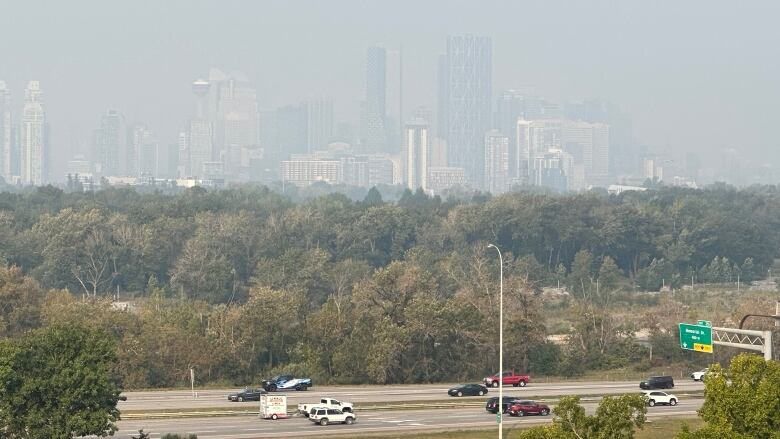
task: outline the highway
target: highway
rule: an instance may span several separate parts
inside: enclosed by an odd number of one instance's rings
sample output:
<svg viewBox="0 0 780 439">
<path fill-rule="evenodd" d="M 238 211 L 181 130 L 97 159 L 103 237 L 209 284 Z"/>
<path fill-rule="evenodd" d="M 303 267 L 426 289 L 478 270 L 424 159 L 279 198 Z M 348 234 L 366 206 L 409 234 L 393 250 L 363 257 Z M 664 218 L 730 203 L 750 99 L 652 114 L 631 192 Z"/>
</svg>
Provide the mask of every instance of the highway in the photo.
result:
<svg viewBox="0 0 780 439">
<path fill-rule="evenodd" d="M 261 419 L 256 416 L 241 416 L 154 420 L 133 420 L 121 421 L 117 424 L 120 430 L 115 436 L 127 439 L 141 428 L 150 433 L 152 438 L 159 438 L 166 433 L 196 433 L 199 439 L 228 439 L 295 438 L 341 436 L 363 437 L 370 434 L 399 435 L 425 431 L 480 429 L 496 428 L 496 416 L 486 412 L 483 407 L 443 410 L 405 410 L 356 412 L 358 417 L 357 422 L 351 426 L 343 425 L 329 425 L 324 427 L 314 424 L 305 417 L 299 416 L 288 419 L 274 421 Z M 703 399 L 682 399 L 676 407 L 666 406 L 648 407 L 648 420 L 672 417 L 695 417 Z M 505 428 L 527 426 L 551 421 L 551 417 L 530 416 L 519 418 L 505 416 Z M 593 413 L 597 403 L 587 401 L 584 405 L 588 413 Z"/>
<path fill-rule="evenodd" d="M 444 384 L 432 385 L 398 385 L 380 386 L 376 385 L 356 386 L 316 386 L 305 392 L 287 391 L 289 405 L 314 401 L 326 396 L 354 403 L 381 403 L 425 401 L 448 399 L 447 390 L 453 386 Z M 119 410 L 131 412 L 197 409 L 257 409 L 258 402 L 227 402 L 226 395 L 238 389 L 198 391 L 197 399 L 188 391 L 165 391 L 131 392 L 125 393 L 127 400 L 119 403 Z M 590 381 L 588 382 L 565 382 L 531 383 L 525 388 L 504 387 L 505 395 L 529 398 L 546 398 L 564 395 L 601 395 L 639 392 L 638 381 L 609 382 Z M 703 391 L 703 384 L 686 379 L 681 379 L 676 382 L 675 393 L 699 393 Z M 487 396 L 497 396 L 498 389 L 490 388 Z"/>
</svg>

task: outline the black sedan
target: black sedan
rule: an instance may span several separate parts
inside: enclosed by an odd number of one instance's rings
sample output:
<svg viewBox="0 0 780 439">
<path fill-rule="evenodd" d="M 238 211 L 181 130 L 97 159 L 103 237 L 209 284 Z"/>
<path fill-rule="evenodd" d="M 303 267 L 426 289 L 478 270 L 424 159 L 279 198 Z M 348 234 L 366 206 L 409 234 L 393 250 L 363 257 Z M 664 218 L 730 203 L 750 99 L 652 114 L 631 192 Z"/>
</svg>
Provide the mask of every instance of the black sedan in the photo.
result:
<svg viewBox="0 0 780 439">
<path fill-rule="evenodd" d="M 236 393 L 230 394 L 227 397 L 229 401 L 237 402 L 250 401 L 259 401 L 261 395 L 267 393 L 264 389 L 253 389 L 247 388 L 243 390 Z"/>
<path fill-rule="evenodd" d="M 463 384 L 454 387 L 448 390 L 448 395 L 458 397 L 465 396 L 481 396 L 486 394 L 488 390 L 485 386 L 478 384 Z"/>
</svg>

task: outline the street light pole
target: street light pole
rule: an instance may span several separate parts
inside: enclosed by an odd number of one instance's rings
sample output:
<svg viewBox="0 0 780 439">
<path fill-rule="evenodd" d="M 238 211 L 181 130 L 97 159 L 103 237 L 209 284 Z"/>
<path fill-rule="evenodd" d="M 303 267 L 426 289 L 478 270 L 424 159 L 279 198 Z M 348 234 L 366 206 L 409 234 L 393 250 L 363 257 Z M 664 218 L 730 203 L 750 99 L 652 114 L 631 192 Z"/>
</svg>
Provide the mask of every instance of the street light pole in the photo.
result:
<svg viewBox="0 0 780 439">
<path fill-rule="evenodd" d="M 499 370 L 498 381 L 499 385 L 498 410 L 498 416 L 497 420 L 499 425 L 499 439 L 503 439 L 503 260 L 501 252 L 499 248 L 493 244 L 489 244 L 488 248 L 494 248 L 498 253 L 500 261 L 500 290 L 499 313 Z"/>
</svg>

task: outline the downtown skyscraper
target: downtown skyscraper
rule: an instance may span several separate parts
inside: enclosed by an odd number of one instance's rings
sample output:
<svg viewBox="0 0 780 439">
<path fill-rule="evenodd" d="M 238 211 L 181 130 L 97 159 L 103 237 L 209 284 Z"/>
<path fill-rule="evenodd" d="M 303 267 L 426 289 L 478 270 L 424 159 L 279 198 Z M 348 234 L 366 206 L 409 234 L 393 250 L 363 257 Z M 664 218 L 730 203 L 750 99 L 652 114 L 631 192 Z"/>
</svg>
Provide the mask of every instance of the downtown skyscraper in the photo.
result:
<svg viewBox="0 0 780 439">
<path fill-rule="evenodd" d="M 333 115 L 334 111 L 333 100 L 329 98 L 314 98 L 305 101 L 306 121 L 305 130 L 306 134 L 307 153 L 312 153 L 317 150 L 325 148 L 330 141 L 333 135 Z"/>
<path fill-rule="evenodd" d="M 509 153 L 510 149 L 509 147 L 510 139 L 497 130 L 492 130 L 485 135 L 484 140 L 485 176 L 485 189 L 493 194 L 500 194 L 509 190 L 510 185 L 509 174 L 510 160 Z"/>
<path fill-rule="evenodd" d="M 403 180 L 406 187 L 414 192 L 418 188 L 427 189 L 427 173 L 429 165 L 430 151 L 430 140 L 428 123 L 420 118 L 405 124 L 404 133 L 403 162 L 402 166 L 403 170 Z"/>
<path fill-rule="evenodd" d="M 12 170 L 12 123 L 10 93 L 4 81 L 0 81 L 0 175 L 7 183 L 14 174 Z"/>
<path fill-rule="evenodd" d="M 49 154 L 47 142 L 47 131 L 43 101 L 43 94 L 38 81 L 30 81 L 25 90 L 25 97 L 21 123 L 21 154 L 20 161 L 22 182 L 25 184 L 42 185 L 48 182 L 48 164 Z"/>
<path fill-rule="evenodd" d="M 125 120 L 123 115 L 117 110 L 110 109 L 101 117 L 100 128 L 94 132 L 93 153 L 93 165 L 97 174 L 101 176 L 115 176 L 124 175 L 131 172 L 132 155 L 127 152 L 127 133 Z"/>
<path fill-rule="evenodd" d="M 366 150 L 373 153 L 385 151 L 387 139 L 386 108 L 386 69 L 387 55 L 385 47 L 368 47 L 366 62 L 366 91 L 364 115 L 364 128 L 365 132 L 364 139 Z"/>
<path fill-rule="evenodd" d="M 447 158 L 450 166 L 464 168 L 467 182 L 475 187 L 481 187 L 484 183 L 484 136 L 491 126 L 492 104 L 492 43 L 490 38 L 470 35 L 448 37 L 446 54 L 440 63 L 439 80 L 444 82 L 440 86 L 439 106 L 441 113 L 440 134 L 447 142 Z"/>
</svg>

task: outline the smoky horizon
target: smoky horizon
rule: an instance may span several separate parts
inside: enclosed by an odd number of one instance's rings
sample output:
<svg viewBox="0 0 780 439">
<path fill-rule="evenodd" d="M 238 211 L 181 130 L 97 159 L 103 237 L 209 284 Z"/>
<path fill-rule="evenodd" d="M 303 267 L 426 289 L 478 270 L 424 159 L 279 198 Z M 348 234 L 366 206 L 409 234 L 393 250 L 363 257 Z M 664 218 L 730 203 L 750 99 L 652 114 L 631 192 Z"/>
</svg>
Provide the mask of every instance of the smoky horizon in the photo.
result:
<svg viewBox="0 0 780 439">
<path fill-rule="evenodd" d="M 318 181 L 370 187 L 378 182 L 439 191 L 456 184 L 499 193 L 518 186 L 538 185 L 566 191 L 613 184 L 637 186 L 648 179 L 699 187 L 719 180 L 739 186 L 780 182 L 775 126 L 780 116 L 778 29 L 771 21 L 780 9 L 776 2 L 609 2 L 415 2 L 271 1 L 254 3 L 197 1 L 137 2 L 5 2 L 0 23 L 0 106 L 5 108 L 0 132 L 4 180 L 19 183 L 62 183 L 70 173 L 125 177 L 177 178 L 192 177 L 231 181 L 286 181 L 299 185 Z M 338 161 L 340 180 L 331 182 L 327 173 L 305 180 L 301 173 L 313 173 L 311 161 Z M 39 82 L 41 108 L 31 109 L 26 98 L 30 81 Z M 47 154 L 41 170 L 23 169 L 36 161 L 35 154 Z M 25 117 L 36 119 L 35 134 L 24 134 Z M 523 135 L 548 139 L 521 144 Z M 531 121 L 530 127 L 518 128 L 517 119 Z M 197 80 L 209 82 L 198 92 Z"/>
</svg>

